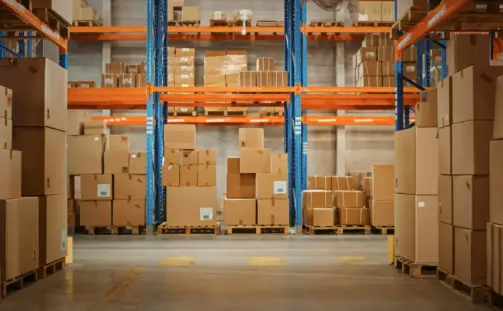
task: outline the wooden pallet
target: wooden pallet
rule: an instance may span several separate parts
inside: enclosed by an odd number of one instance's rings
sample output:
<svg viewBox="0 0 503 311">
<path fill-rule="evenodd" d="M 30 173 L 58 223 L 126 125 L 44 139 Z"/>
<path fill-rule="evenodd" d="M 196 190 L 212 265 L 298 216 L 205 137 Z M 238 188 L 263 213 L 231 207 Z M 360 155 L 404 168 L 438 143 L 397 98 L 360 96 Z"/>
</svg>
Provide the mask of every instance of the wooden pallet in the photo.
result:
<svg viewBox="0 0 503 311">
<path fill-rule="evenodd" d="M 336 225 L 332 226 L 323 227 L 315 226 L 305 226 L 305 230 L 306 234 L 315 235 L 323 235 L 321 234 L 331 235 L 338 234 L 336 235 L 359 234 L 369 234 L 371 227 L 367 225 Z"/>
<path fill-rule="evenodd" d="M 47 24 L 53 30 L 59 34 L 64 38 L 69 38 L 69 28 L 70 24 L 56 13 L 50 9 L 42 8 L 37 8 L 33 9 L 33 13 L 43 22 Z"/>
<path fill-rule="evenodd" d="M 230 20 L 210 20 L 210 27 L 231 27 L 242 26 L 242 21 Z M 251 21 L 246 21 L 246 25 L 247 27 L 251 27 Z"/>
<path fill-rule="evenodd" d="M 157 235 L 181 235 L 185 236 L 190 235 L 220 235 L 220 228 L 217 226 L 169 226 L 165 223 L 164 223 L 157 227 Z"/>
<path fill-rule="evenodd" d="M 23 289 L 27 284 L 33 283 L 37 281 L 39 277 L 38 274 L 38 269 L 36 269 L 28 272 L 22 275 L 6 281 L 2 283 L 2 297 L 6 297 L 9 293 L 14 291 Z"/>
<path fill-rule="evenodd" d="M 267 116 L 284 116 L 284 112 L 260 112 L 260 116 L 264 117 Z"/>
<path fill-rule="evenodd" d="M 472 303 L 477 304 L 483 304 L 491 302 L 491 291 L 489 287 L 478 285 L 470 285 L 462 281 L 458 278 L 452 275 L 441 269 L 437 269 L 437 279 L 441 281 L 445 285 L 451 288 L 461 295 L 469 299 Z"/>
<path fill-rule="evenodd" d="M 81 226 L 76 229 L 76 233 L 91 235 L 136 235 L 145 234 L 146 230 L 146 226 L 104 226 L 90 227 Z"/>
<path fill-rule="evenodd" d="M 394 234 L 394 226 L 372 226 L 371 228 L 371 232 L 374 234 L 379 234 L 383 235 Z"/>
<path fill-rule="evenodd" d="M 247 116 L 247 111 L 216 111 L 209 110 L 211 111 L 205 110 L 205 116 Z"/>
<path fill-rule="evenodd" d="M 38 277 L 41 279 L 45 279 L 49 275 L 55 274 L 56 272 L 64 269 L 66 264 L 66 257 L 63 257 L 42 267 L 40 267 L 38 273 Z"/>
<path fill-rule="evenodd" d="M 396 269 L 401 270 L 401 272 L 408 275 L 413 278 L 422 278 L 435 277 L 437 272 L 437 266 L 433 265 L 414 263 L 411 261 L 400 256 L 396 256 L 394 261 L 394 265 Z"/>
<path fill-rule="evenodd" d="M 272 226 L 264 225 L 238 225 L 236 226 L 227 226 L 227 235 L 240 234 L 258 234 L 256 235 L 265 234 L 282 234 L 286 235 L 289 234 L 289 226 L 278 226 L 270 225 Z"/>
<path fill-rule="evenodd" d="M 416 8 L 412 7 L 406 11 L 404 15 L 399 18 L 397 22 L 392 25 L 391 30 L 391 36 L 394 38 L 399 37 L 399 33 L 402 31 L 406 31 L 414 26 L 424 19 L 428 12 L 424 9 Z"/>
<path fill-rule="evenodd" d="M 362 27 L 385 27 L 393 25 L 393 22 L 374 21 L 355 21 L 353 25 L 357 27 L 361 26 Z"/>
<path fill-rule="evenodd" d="M 259 20 L 256 22 L 256 26 L 259 27 L 284 27 L 284 21 L 280 21 L 264 20 Z"/>
<path fill-rule="evenodd" d="M 102 21 L 98 19 L 94 20 L 74 20 L 73 23 L 74 26 L 84 26 L 88 27 L 95 26 L 100 26 L 102 25 Z"/>
<path fill-rule="evenodd" d="M 313 20 L 310 22 L 310 26 L 313 27 L 329 27 L 342 26 L 343 24 L 344 23 L 332 20 Z"/>
<path fill-rule="evenodd" d="M 197 116 L 197 111 L 186 112 L 182 112 L 170 111 L 169 113 L 168 111 L 168 116 Z"/>
</svg>

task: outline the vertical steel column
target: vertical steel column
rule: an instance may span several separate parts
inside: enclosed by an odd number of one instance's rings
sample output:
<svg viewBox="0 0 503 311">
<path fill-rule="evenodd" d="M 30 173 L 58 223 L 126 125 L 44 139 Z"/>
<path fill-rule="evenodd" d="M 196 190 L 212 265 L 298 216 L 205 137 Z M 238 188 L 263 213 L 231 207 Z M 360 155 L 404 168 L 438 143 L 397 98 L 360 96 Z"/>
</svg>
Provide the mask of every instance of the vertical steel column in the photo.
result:
<svg viewBox="0 0 503 311">
<path fill-rule="evenodd" d="M 302 176 L 301 174 L 302 181 L 302 185 L 301 190 L 303 191 L 307 189 L 307 172 L 308 142 L 308 129 L 306 125 L 302 123 Z M 302 46 L 302 53 L 301 57 L 302 65 L 302 79 L 301 83 L 302 87 L 307 86 L 308 80 L 308 45 L 307 34 L 303 33 L 301 42 Z M 307 25 L 307 4 L 303 2 L 301 12 L 301 21 L 302 25 Z M 302 110 L 302 118 L 307 114 L 307 110 Z"/>
<path fill-rule="evenodd" d="M 295 208 L 296 214 L 295 221 L 297 232 L 301 232 L 303 219 L 302 216 L 302 152 L 301 148 L 302 142 L 301 102 L 301 94 L 297 91 L 293 94 L 294 129 L 294 165 L 295 173 L 294 186 Z M 293 10 L 293 45 L 292 43 L 293 50 L 294 66 L 293 64 L 294 76 L 294 87 L 300 87 L 302 82 L 302 64 L 301 59 L 302 55 L 301 28 L 301 11 L 302 9 L 301 0 L 295 0 Z"/>
<path fill-rule="evenodd" d="M 163 147 L 163 120 L 162 107 L 160 101 L 160 93 L 156 92 L 153 96 L 154 100 L 154 117 L 155 121 L 154 126 L 155 130 L 154 143 L 154 154 L 155 168 L 154 172 L 155 182 L 155 204 L 154 208 L 155 212 L 155 225 L 160 224 L 161 218 L 161 205 L 163 200 L 162 175 Z M 155 86 L 162 86 L 163 70 L 163 36 L 164 32 L 163 25 L 163 20 L 167 13 L 167 12 L 164 8 L 164 0 L 155 0 L 156 6 L 155 11 L 155 68 Z"/>
<path fill-rule="evenodd" d="M 420 86 L 423 86 L 423 81 L 424 71 L 423 60 L 424 46 L 424 42 L 425 41 L 421 40 L 416 43 L 417 63 L 417 79 L 416 83 Z"/>
<path fill-rule="evenodd" d="M 147 68 L 147 95 L 148 97 L 146 105 L 146 145 L 147 177 L 147 181 L 146 190 L 147 194 L 146 203 L 146 218 L 147 232 L 151 234 L 153 231 L 153 215 L 155 202 L 154 191 L 154 140 L 153 105 L 154 100 L 152 91 L 153 87 L 154 50 L 154 46 L 155 44 L 153 35 L 154 23 L 154 0 L 147 0 L 147 5 L 146 9 L 147 13 L 147 20 L 146 24 L 147 32 L 146 58 Z"/>
<path fill-rule="evenodd" d="M 163 32 L 164 30 L 163 39 L 163 81 L 162 86 L 168 86 L 168 71 L 169 73 L 168 66 L 169 66 L 168 61 L 168 19 L 166 14 L 163 20 Z M 159 221 L 166 220 L 167 211 L 166 200 L 166 187 L 162 187 L 162 197 L 161 208 L 163 212 L 163 218 Z M 162 105 L 163 121 L 162 123 L 163 125 L 168 123 L 168 103 L 163 101 Z M 165 12 L 167 12 L 168 8 L 168 0 L 162 0 L 164 4 Z M 163 143 L 162 141 L 163 155 L 164 153 L 164 129 L 162 129 L 162 135 Z M 162 176 L 161 177 L 161 186 L 162 184 Z M 160 173 L 162 174 L 162 168 Z"/>
<path fill-rule="evenodd" d="M 293 94 L 290 94 L 290 103 L 285 106 L 285 119 L 284 123 L 285 137 L 285 150 L 288 155 L 288 178 L 290 222 L 290 226 L 295 226 L 295 217 L 296 213 L 295 206 L 295 197 L 294 188 L 295 174 L 294 169 L 295 165 L 294 158 L 293 127 Z M 285 6 L 285 68 L 288 73 L 288 86 L 294 86 L 293 46 L 293 4 L 291 0 L 284 0 Z"/>
<path fill-rule="evenodd" d="M 442 80 L 447 78 L 448 74 L 447 59 L 447 49 L 446 51 L 447 44 L 447 40 L 443 39 L 445 40 L 441 40 L 441 42 L 443 45 L 443 47 L 441 49 L 441 76 Z"/>
<path fill-rule="evenodd" d="M 27 57 L 31 58 L 33 55 L 33 41 L 32 39 L 28 39 L 27 42 Z M 32 32 L 27 32 L 27 36 L 31 36 L 32 34 Z"/>
<path fill-rule="evenodd" d="M 402 75 L 403 71 L 403 60 L 402 55 L 404 54 L 400 52 L 396 54 L 395 71 L 395 84 L 396 88 L 395 103 L 395 130 L 397 131 L 402 130 L 404 125 L 403 102 L 403 79 Z M 399 0 L 395 0 L 395 22 L 398 18 L 397 14 L 398 4 L 397 6 Z M 394 50 L 398 51 L 398 46 L 396 46 Z"/>
<path fill-rule="evenodd" d="M 431 40 L 428 40 L 424 41 L 424 63 L 423 65 L 425 69 L 424 68 L 425 75 L 424 73 L 423 83 L 423 87 L 429 87 L 431 84 L 431 70 L 430 72 L 431 64 Z"/>
<path fill-rule="evenodd" d="M 3 48 L 1 47 L 6 47 L 6 42 L 8 41 L 4 40 L 0 40 L 0 59 L 4 58 L 5 56 L 5 52 Z M 5 36 L 7 35 L 6 32 L 0 32 L 0 36 L 4 37 Z"/>
</svg>

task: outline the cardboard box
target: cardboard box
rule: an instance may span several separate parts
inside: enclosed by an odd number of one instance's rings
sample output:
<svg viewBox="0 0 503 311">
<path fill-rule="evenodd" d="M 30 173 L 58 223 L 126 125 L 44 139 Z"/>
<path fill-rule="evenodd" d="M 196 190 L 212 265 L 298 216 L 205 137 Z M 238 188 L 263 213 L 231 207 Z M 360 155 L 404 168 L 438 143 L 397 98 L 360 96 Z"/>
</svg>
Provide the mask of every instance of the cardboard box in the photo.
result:
<svg viewBox="0 0 503 311">
<path fill-rule="evenodd" d="M 274 58 L 272 58 L 258 57 L 256 63 L 257 71 L 274 71 L 275 69 L 275 62 Z"/>
<path fill-rule="evenodd" d="M 74 5 L 73 1 L 63 0 L 32 0 L 31 3 L 33 9 L 42 8 L 50 10 L 52 14 L 57 16 L 69 24 L 73 24 L 73 15 Z"/>
<path fill-rule="evenodd" d="M 167 224 L 170 226 L 203 226 L 214 227 L 216 224 L 216 214 L 217 204 L 216 187 L 167 187 Z"/>
<path fill-rule="evenodd" d="M 272 154 L 271 157 L 271 173 L 276 174 L 288 174 L 288 154 L 284 153 L 279 153 L 281 154 Z"/>
<path fill-rule="evenodd" d="M 80 225 L 83 226 L 97 227 L 100 226 L 110 226 L 112 223 L 112 201 L 79 201 L 80 221 Z"/>
<path fill-rule="evenodd" d="M 366 177 L 364 178 L 363 189 L 365 196 L 372 196 L 372 177 Z M 394 200 L 394 195 L 393 198 Z"/>
<path fill-rule="evenodd" d="M 420 103 L 416 104 L 415 115 L 415 123 L 417 127 L 437 127 L 438 118 L 437 115 L 438 108 L 437 105 L 437 100 L 438 96 L 436 87 L 427 91 L 421 92 L 421 98 Z"/>
<path fill-rule="evenodd" d="M 180 166 L 176 164 L 167 164 L 165 163 L 162 168 L 162 185 L 166 187 L 179 187 L 180 185 Z"/>
<path fill-rule="evenodd" d="M 379 36 L 376 34 L 366 34 L 364 38 L 364 40 L 362 44 L 362 47 L 372 47 L 376 48 L 379 47 Z"/>
<path fill-rule="evenodd" d="M 105 72 L 108 73 L 116 74 L 120 74 L 125 72 L 125 64 L 121 62 L 112 62 L 106 64 Z"/>
<path fill-rule="evenodd" d="M 129 172 L 130 174 L 141 175 L 146 175 L 146 153 L 144 152 L 137 152 L 135 153 L 130 153 L 129 168 Z"/>
<path fill-rule="evenodd" d="M 448 175 L 452 174 L 452 126 L 447 126 L 442 128 L 439 128 L 438 133 L 438 139 L 439 161 L 439 173 L 442 174 Z"/>
<path fill-rule="evenodd" d="M 439 175 L 438 188 L 439 216 L 439 220 L 444 223 L 453 224 L 453 176 L 447 175 Z"/>
<path fill-rule="evenodd" d="M 307 188 L 311 190 L 332 190 L 332 177 L 330 176 L 308 176 L 308 184 Z M 342 186 L 340 183 L 337 187 Z"/>
<path fill-rule="evenodd" d="M 502 251 L 503 231 L 503 227 L 497 224 L 487 223 L 487 285 L 496 293 L 501 294 L 503 291 L 503 270 L 501 266 Z"/>
<path fill-rule="evenodd" d="M 452 77 L 449 77 L 444 80 L 437 82 L 437 124 L 439 128 L 451 125 L 452 123 Z"/>
<path fill-rule="evenodd" d="M 168 124 L 164 126 L 164 143 L 165 149 L 177 149 L 196 150 L 196 129 L 195 125 L 187 124 L 180 124 L 172 125 Z"/>
<path fill-rule="evenodd" d="M 0 175 L 0 200 L 21 198 L 22 190 L 22 153 L 19 151 L 0 149 L 0 167 L 2 168 L 2 172 Z"/>
<path fill-rule="evenodd" d="M 38 198 L 35 197 L 6 200 L 0 200 L 0 239 L 3 243 L 0 243 L 1 265 L 1 277 L 2 281 L 10 280 L 36 269 L 39 267 L 39 235 Z"/>
<path fill-rule="evenodd" d="M 0 117 L 0 149 L 12 149 L 12 139 L 13 133 L 12 124 L 12 120 Z"/>
<path fill-rule="evenodd" d="M 390 22 L 394 23 L 395 21 L 395 6 L 393 1 L 381 1 L 382 21 L 385 22 Z"/>
<path fill-rule="evenodd" d="M 453 176 L 453 225 L 473 230 L 484 230 L 489 219 L 489 176 L 481 176 L 466 175 L 462 176 Z"/>
<path fill-rule="evenodd" d="M 227 192 L 226 194 L 228 198 L 255 198 L 256 194 L 256 174 L 227 174 Z"/>
<path fill-rule="evenodd" d="M 372 170 L 373 181 L 372 185 L 372 189 L 373 199 L 379 201 L 390 201 L 394 200 L 395 174 L 394 165 L 390 164 L 374 164 Z"/>
<path fill-rule="evenodd" d="M 117 88 L 118 86 L 119 77 L 118 74 L 112 73 L 103 73 L 101 77 L 101 87 L 104 88 Z"/>
<path fill-rule="evenodd" d="M 146 213 L 145 208 L 145 200 L 113 200 L 112 219 L 112 225 L 117 226 L 144 226 L 146 223 L 145 217 Z"/>
<path fill-rule="evenodd" d="M 358 74 L 360 77 L 367 76 L 382 76 L 382 69 L 381 62 L 375 61 L 362 61 L 358 66 Z"/>
<path fill-rule="evenodd" d="M 369 225 L 369 209 L 365 208 L 337 208 L 338 217 L 340 225 Z"/>
<path fill-rule="evenodd" d="M 87 135 L 83 136 L 67 136 L 68 152 L 68 175 L 94 174 L 101 174 L 103 171 L 103 154 L 105 146 L 105 137 L 101 135 Z"/>
<path fill-rule="evenodd" d="M 140 200 L 146 199 L 146 175 L 118 174 L 114 174 L 114 199 Z"/>
<path fill-rule="evenodd" d="M 165 164 L 180 165 L 181 163 L 181 151 L 178 149 L 166 149 L 165 151 L 164 160 Z"/>
<path fill-rule="evenodd" d="M 200 11 L 200 7 L 198 6 L 183 6 L 182 9 L 182 21 L 199 21 L 201 20 Z"/>
<path fill-rule="evenodd" d="M 327 191 L 323 190 L 307 190 L 303 192 L 303 198 L 304 196 L 303 202 L 304 208 L 308 209 L 319 208 L 329 208 L 334 207 L 334 195 L 332 191 L 328 190 Z"/>
<path fill-rule="evenodd" d="M 486 274 L 487 270 L 486 266 L 487 262 L 486 238 L 486 231 L 474 231 L 467 229 L 456 227 L 454 233 L 455 244 L 454 249 L 454 266 L 455 268 L 454 275 L 462 281 L 470 285 L 486 285 Z"/>
<path fill-rule="evenodd" d="M 389 80 L 391 80 L 394 79 L 395 75 L 395 62 L 393 61 L 388 61 L 386 62 L 382 62 L 382 73 L 383 77 L 388 77 L 393 78 Z M 383 83 L 384 85 L 384 80 Z"/>
<path fill-rule="evenodd" d="M 351 176 L 332 176 L 330 182 L 332 191 L 333 190 L 353 190 L 351 178 Z M 325 188 L 324 182 L 323 178 L 322 178 L 323 182 L 319 183 L 323 185 L 319 186 Z M 312 181 L 317 182 L 317 178 L 313 178 Z M 313 176 L 316 177 L 320 177 L 322 176 Z M 308 182 L 309 184 L 309 180 L 308 178 Z"/>
<path fill-rule="evenodd" d="M 335 218 L 336 214 L 335 212 L 335 208 L 331 207 L 329 208 L 314 208 L 313 211 L 313 220 L 312 225 L 316 227 L 333 227 L 335 223 Z"/>
<path fill-rule="evenodd" d="M 136 86 L 136 74 L 126 73 L 120 73 L 122 74 L 118 74 L 118 87 L 121 88 L 135 88 Z"/>
<path fill-rule="evenodd" d="M 362 62 L 367 61 L 377 61 L 377 48 L 373 48 L 365 47 L 367 48 L 362 48 L 358 51 L 356 55 L 357 55 L 356 60 L 357 58 L 357 65 L 360 65 Z"/>
<path fill-rule="evenodd" d="M 358 4 L 358 21 L 373 21 L 377 22 L 377 21 L 381 22 L 382 8 L 381 3 L 376 1 L 359 1 Z"/>
<path fill-rule="evenodd" d="M 448 72 L 451 76 L 461 70 L 473 65 L 485 68 L 489 66 L 490 54 L 490 36 L 487 34 L 480 34 L 478 35 L 461 35 L 455 36 L 448 41 L 447 48 L 447 64 Z"/>
<path fill-rule="evenodd" d="M 14 127 L 13 148 L 22 152 L 22 194 L 26 196 L 31 196 L 55 194 L 66 194 L 66 133 L 46 127 Z"/>
<path fill-rule="evenodd" d="M 197 185 L 200 187 L 215 187 L 217 182 L 217 170 L 216 165 L 198 165 L 197 168 Z"/>
<path fill-rule="evenodd" d="M 181 165 L 186 166 L 197 166 L 198 164 L 198 151 L 194 150 L 182 150 L 181 153 Z"/>
<path fill-rule="evenodd" d="M 104 157 L 104 174 L 116 174 L 129 173 L 129 152 L 105 152 Z"/>
<path fill-rule="evenodd" d="M 272 87 L 273 77 L 273 72 L 271 71 L 259 71 L 261 72 L 257 72 L 257 87 Z"/>
<path fill-rule="evenodd" d="M 216 157 L 216 150 L 198 150 L 197 153 L 197 165 L 215 165 L 217 164 Z"/>
<path fill-rule="evenodd" d="M 369 207 L 370 212 L 371 224 L 374 226 L 394 226 L 394 200 L 386 201 L 379 201 L 373 200 L 370 209 Z"/>
<path fill-rule="evenodd" d="M 256 221 L 257 213 L 257 201 L 254 199 L 229 199 L 224 196 L 223 205 L 223 214 L 225 223 L 227 226 L 240 225 L 254 225 L 258 222 Z"/>
<path fill-rule="evenodd" d="M 13 110 L 12 116 L 14 126 L 45 126 L 66 132 L 67 124 L 67 74 L 67 70 L 63 68 L 58 64 L 46 58 L 21 58 L 16 60 L 6 59 L 0 59 L 0 84 L 11 89 L 14 95 L 12 104 Z M 27 91 L 26 85 L 30 85 L 29 91 Z"/>
<path fill-rule="evenodd" d="M 193 48 L 176 48 L 175 51 L 176 56 L 182 57 L 183 56 L 188 56 L 195 57 L 196 55 L 196 50 Z M 186 10 L 190 10 L 191 7 L 184 7 L 189 9 Z"/>
<path fill-rule="evenodd" d="M 272 199 L 279 199 L 288 198 L 288 176 L 285 174 L 259 173 L 256 176 L 256 198 L 263 199 L 269 198 Z"/>
<path fill-rule="evenodd" d="M 41 196 L 38 198 L 39 230 L 39 261 L 41 266 L 51 263 L 64 257 L 67 255 L 67 224 L 68 218 L 66 194 L 62 194 L 58 195 Z"/>
<path fill-rule="evenodd" d="M 393 45 L 388 45 L 390 46 L 381 46 L 377 48 L 377 51 L 378 57 L 379 62 L 388 62 L 386 63 L 394 62 L 395 60 L 395 49 Z"/>
<path fill-rule="evenodd" d="M 0 117 L 12 120 L 12 102 L 13 100 L 12 95 L 12 90 L 3 86 L 0 85 Z"/>
<path fill-rule="evenodd" d="M 125 67 L 125 73 L 131 74 L 135 74 L 135 75 L 141 72 L 141 65 L 135 64 L 126 64 Z"/>
<path fill-rule="evenodd" d="M 287 226 L 290 224 L 289 209 L 289 199 L 257 199 L 257 213 L 258 211 L 257 224 L 260 225 L 270 225 Z"/>
<path fill-rule="evenodd" d="M 113 152 L 124 152 L 129 153 L 130 145 L 129 138 L 128 136 L 120 135 L 109 135 L 107 138 L 106 147 L 106 151 Z"/>
<path fill-rule="evenodd" d="M 497 80 L 496 85 L 497 83 L 496 88 L 494 118 L 494 125 L 493 138 L 496 139 L 502 139 L 503 137 L 503 77 L 499 77 Z"/>
<path fill-rule="evenodd" d="M 240 128 L 239 131 L 239 147 L 254 148 L 264 148 L 264 129 L 262 128 Z"/>
<path fill-rule="evenodd" d="M 87 112 L 82 110 L 68 110 L 67 113 L 67 135 L 83 135 L 84 133 L 83 122 L 88 120 L 89 116 Z"/>
<path fill-rule="evenodd" d="M 395 133 L 395 143 L 396 163 L 395 168 L 396 184 L 395 193 L 412 194 L 437 194 L 438 190 L 438 153 L 437 128 L 414 128 L 399 131 Z"/>
<path fill-rule="evenodd" d="M 196 187 L 198 184 L 198 169 L 197 165 L 195 166 L 188 166 L 182 165 L 184 166 L 180 166 L 180 186 L 183 187 Z"/>
<path fill-rule="evenodd" d="M 444 271 L 450 274 L 454 274 L 454 228 L 451 224 L 447 224 L 439 221 L 439 263 L 438 267 Z"/>
<path fill-rule="evenodd" d="M 83 123 L 84 133 L 86 135 L 106 135 L 107 133 L 107 126 L 105 121 L 101 120 L 92 120 L 88 121 L 84 121 Z"/>
<path fill-rule="evenodd" d="M 105 175 L 87 175 L 73 176 L 74 192 L 74 198 L 80 200 L 112 200 L 112 175 L 107 174 Z"/>
<path fill-rule="evenodd" d="M 493 121 L 469 121 L 452 125 L 452 171 L 453 175 L 468 175 L 472 174 L 481 175 L 485 175 L 489 174 L 489 148 L 493 130 Z"/>
<path fill-rule="evenodd" d="M 238 84 L 239 87 L 256 87 L 257 85 L 257 72 L 251 71 L 243 71 L 239 73 Z"/>
<path fill-rule="evenodd" d="M 146 88 L 147 84 L 147 78 L 145 73 L 138 73 L 140 74 L 136 74 L 136 79 L 135 77 L 136 83 L 136 88 Z"/>
<path fill-rule="evenodd" d="M 247 148 L 242 147 L 240 150 L 240 173 L 269 173 L 271 169 L 271 156 L 270 149 L 262 148 L 257 148 L 245 147 Z"/>
<path fill-rule="evenodd" d="M 362 208 L 364 205 L 363 196 L 363 192 L 361 191 L 351 190 L 347 191 L 345 190 L 341 190 L 343 191 L 338 191 L 336 197 L 336 207 L 341 208 Z"/>
<path fill-rule="evenodd" d="M 501 163 L 501 156 L 503 156 L 503 141 L 491 141 L 490 146 L 490 212 L 490 216 L 489 221 L 493 223 L 499 224 L 503 224 L 503 209 L 501 205 L 503 201 L 503 163 Z"/>
<path fill-rule="evenodd" d="M 239 174 L 240 172 L 240 158 L 238 157 L 228 157 L 227 160 L 227 173 L 230 174 Z"/>
</svg>

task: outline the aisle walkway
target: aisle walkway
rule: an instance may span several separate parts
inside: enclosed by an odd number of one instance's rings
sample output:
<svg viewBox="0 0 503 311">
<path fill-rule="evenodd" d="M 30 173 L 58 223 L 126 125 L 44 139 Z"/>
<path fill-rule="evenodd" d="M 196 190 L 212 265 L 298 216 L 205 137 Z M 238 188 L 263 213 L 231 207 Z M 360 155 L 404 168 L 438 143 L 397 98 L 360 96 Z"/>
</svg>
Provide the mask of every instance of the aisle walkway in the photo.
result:
<svg viewBox="0 0 503 311">
<path fill-rule="evenodd" d="M 211 238 L 183 238 L 164 240 L 146 237 L 78 236 L 75 242 L 75 263 L 66 270 L 10 296 L 1 303 L 0 310 L 61 311 L 127 311 L 131 310 L 208 311 L 252 310 L 291 311 L 345 310 L 356 311 L 370 310 L 403 311 L 443 311 L 454 310 L 458 311 L 487 310 L 472 305 L 466 300 L 434 280 L 414 280 L 399 274 L 386 262 L 386 239 L 379 236 L 336 236 L 314 237 L 256 236 L 250 237 L 226 236 Z"/>
</svg>

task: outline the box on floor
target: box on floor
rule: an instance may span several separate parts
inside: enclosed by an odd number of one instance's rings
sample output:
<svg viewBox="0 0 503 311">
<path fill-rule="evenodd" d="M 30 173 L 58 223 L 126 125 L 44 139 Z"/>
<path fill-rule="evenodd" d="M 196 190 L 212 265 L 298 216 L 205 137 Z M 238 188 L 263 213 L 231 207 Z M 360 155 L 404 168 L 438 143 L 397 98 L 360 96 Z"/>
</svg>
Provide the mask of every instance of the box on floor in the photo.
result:
<svg viewBox="0 0 503 311">
<path fill-rule="evenodd" d="M 256 225 L 257 209 L 257 203 L 256 199 L 232 199 L 224 198 L 223 207 L 223 214 L 224 220 L 226 225 Z"/>
<path fill-rule="evenodd" d="M 216 212 L 217 204 L 216 187 L 167 187 L 167 224 L 170 226 L 207 226 L 211 227 L 216 225 Z"/>
<path fill-rule="evenodd" d="M 256 174 L 227 174 L 227 192 L 226 194 L 228 198 L 255 198 L 256 194 Z"/>
<path fill-rule="evenodd" d="M 88 226 L 92 227 L 103 226 L 110 226 L 112 223 L 112 201 L 78 201 L 79 217 L 79 221 L 81 226 Z"/>
<path fill-rule="evenodd" d="M 145 215 L 145 200 L 112 200 L 112 225 L 117 226 L 142 226 L 146 224 Z"/>
</svg>

